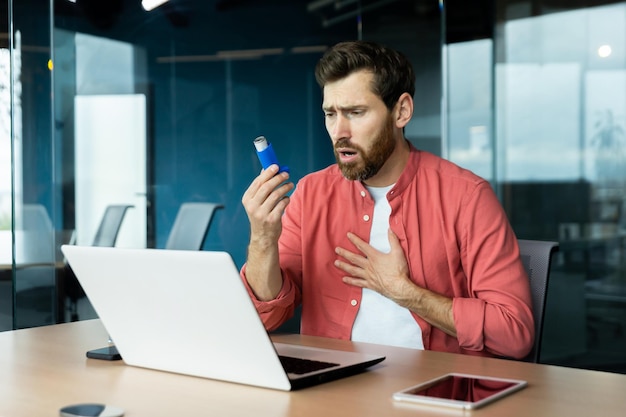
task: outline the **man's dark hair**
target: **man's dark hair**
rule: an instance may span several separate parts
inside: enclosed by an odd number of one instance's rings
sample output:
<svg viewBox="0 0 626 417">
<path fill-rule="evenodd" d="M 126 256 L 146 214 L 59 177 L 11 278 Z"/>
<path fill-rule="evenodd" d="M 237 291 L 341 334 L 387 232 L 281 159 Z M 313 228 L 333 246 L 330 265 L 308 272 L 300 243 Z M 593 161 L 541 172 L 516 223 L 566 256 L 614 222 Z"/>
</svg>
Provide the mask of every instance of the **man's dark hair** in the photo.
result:
<svg viewBox="0 0 626 417">
<path fill-rule="evenodd" d="M 415 90 L 415 76 L 412 65 L 402 53 L 377 43 L 364 41 L 349 41 L 339 43 L 326 51 L 315 67 L 315 78 L 322 89 L 328 83 L 342 79 L 357 71 L 364 70 L 371 71 L 373 75 L 372 91 L 382 99 L 388 109 L 392 109 L 401 95 L 406 92 L 413 97 Z"/>
</svg>

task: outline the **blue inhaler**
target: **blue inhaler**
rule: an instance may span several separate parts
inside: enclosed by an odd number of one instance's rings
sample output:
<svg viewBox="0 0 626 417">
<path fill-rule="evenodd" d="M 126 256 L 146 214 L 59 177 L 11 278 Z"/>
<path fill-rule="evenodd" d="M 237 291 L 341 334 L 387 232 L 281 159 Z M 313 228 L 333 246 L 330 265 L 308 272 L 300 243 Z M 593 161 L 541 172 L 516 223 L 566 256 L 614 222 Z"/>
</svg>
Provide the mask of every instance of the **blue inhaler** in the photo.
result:
<svg viewBox="0 0 626 417">
<path fill-rule="evenodd" d="M 277 158 L 272 146 L 267 140 L 264 136 L 259 136 L 254 140 L 254 144 L 256 149 L 259 160 L 264 168 L 262 169 L 267 169 L 270 165 L 275 164 L 279 166 L 279 172 L 289 172 L 289 167 L 280 165 Z"/>
</svg>

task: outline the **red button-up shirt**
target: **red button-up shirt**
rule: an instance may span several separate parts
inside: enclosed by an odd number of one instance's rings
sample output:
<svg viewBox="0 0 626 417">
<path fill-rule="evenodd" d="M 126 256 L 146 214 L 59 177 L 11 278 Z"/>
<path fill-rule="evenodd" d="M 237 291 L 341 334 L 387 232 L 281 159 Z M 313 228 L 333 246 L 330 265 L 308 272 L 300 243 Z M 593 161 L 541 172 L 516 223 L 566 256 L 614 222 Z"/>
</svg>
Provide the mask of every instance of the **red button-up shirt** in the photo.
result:
<svg viewBox="0 0 626 417">
<path fill-rule="evenodd" d="M 392 211 L 389 219 L 390 227 L 399 238 L 410 268 L 410 278 L 415 284 L 453 299 L 453 314 L 458 337 L 451 337 L 413 314 L 421 329 L 425 349 L 480 355 L 494 355 L 522 358 L 530 351 L 534 336 L 534 329 L 529 281 L 520 259 L 516 237 L 500 204 L 489 183 L 474 174 L 432 154 L 411 147 L 410 158 L 401 176 L 387 195 Z M 369 240 L 374 202 L 361 182 L 344 179 L 336 164 L 308 175 L 299 181 L 283 218 L 283 229 L 279 242 L 279 252 L 283 283 L 281 291 L 275 299 L 267 302 L 258 301 L 247 287 L 267 330 L 273 330 L 293 315 L 294 309 L 302 303 L 301 333 L 349 340 L 361 299 L 361 289 L 342 283 L 343 272 L 334 266 L 336 246 L 355 249 L 347 238 L 347 232 L 353 232 L 365 241 Z M 240 274 L 246 285 L 244 265 Z"/>
</svg>

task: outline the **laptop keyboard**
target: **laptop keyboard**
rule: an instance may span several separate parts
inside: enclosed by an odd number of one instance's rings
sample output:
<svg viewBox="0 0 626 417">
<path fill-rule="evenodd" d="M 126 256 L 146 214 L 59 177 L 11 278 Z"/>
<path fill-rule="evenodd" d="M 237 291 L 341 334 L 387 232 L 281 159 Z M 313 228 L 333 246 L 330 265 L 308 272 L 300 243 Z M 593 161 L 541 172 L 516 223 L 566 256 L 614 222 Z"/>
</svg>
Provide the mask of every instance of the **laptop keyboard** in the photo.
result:
<svg viewBox="0 0 626 417">
<path fill-rule="evenodd" d="M 300 375 L 336 366 L 340 365 L 339 364 L 327 362 L 311 360 L 286 356 L 278 356 L 286 372 Z"/>
</svg>

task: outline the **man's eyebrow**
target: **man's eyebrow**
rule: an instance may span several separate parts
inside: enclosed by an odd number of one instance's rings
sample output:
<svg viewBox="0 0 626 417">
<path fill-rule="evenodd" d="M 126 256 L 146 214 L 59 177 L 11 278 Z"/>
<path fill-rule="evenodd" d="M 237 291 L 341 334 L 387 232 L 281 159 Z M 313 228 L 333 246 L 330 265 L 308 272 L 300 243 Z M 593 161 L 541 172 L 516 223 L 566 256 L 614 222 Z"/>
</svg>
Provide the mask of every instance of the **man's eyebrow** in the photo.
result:
<svg viewBox="0 0 626 417">
<path fill-rule="evenodd" d="M 363 105 L 358 105 L 340 106 L 336 106 L 333 105 L 329 106 L 322 106 L 323 111 L 345 111 L 360 110 L 365 108 L 367 106 Z"/>
</svg>

